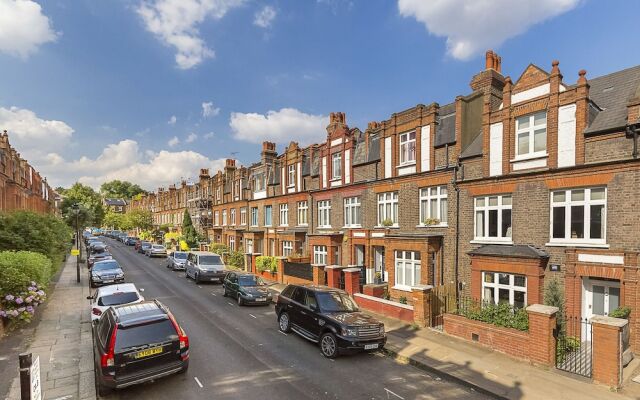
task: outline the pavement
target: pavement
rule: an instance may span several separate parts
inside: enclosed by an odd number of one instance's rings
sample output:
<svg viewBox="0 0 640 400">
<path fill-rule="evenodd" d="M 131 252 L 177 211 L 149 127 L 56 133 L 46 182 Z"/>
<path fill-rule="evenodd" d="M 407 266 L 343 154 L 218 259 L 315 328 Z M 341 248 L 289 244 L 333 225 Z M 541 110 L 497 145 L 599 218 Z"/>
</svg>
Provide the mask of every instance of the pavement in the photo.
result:
<svg viewBox="0 0 640 400">
<path fill-rule="evenodd" d="M 33 353 L 33 360 L 38 355 L 40 359 L 41 379 L 43 391 L 43 399 L 87 400 L 96 399 L 93 369 L 93 355 L 89 313 L 86 298 L 90 293 L 88 286 L 88 277 L 85 266 L 81 264 L 81 283 L 76 283 L 76 257 L 69 257 L 64 265 L 54 289 L 50 293 L 39 320 L 34 328 L 33 335 L 28 346 L 24 351 Z M 20 388 L 17 368 L 17 360 L 15 360 L 15 376 L 12 381 L 7 399 L 20 400 Z"/>
</svg>

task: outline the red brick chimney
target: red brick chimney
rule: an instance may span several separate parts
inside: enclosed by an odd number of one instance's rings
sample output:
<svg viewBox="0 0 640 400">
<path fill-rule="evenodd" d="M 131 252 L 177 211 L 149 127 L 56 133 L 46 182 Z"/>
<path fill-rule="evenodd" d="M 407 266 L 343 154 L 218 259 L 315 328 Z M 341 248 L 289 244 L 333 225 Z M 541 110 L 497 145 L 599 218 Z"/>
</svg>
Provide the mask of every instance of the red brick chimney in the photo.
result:
<svg viewBox="0 0 640 400">
<path fill-rule="evenodd" d="M 277 155 L 275 143 L 267 141 L 264 141 L 263 143 L 261 155 L 261 159 L 263 164 L 271 164 Z"/>
<path fill-rule="evenodd" d="M 473 91 L 480 91 L 484 93 L 485 97 L 485 102 L 489 101 L 494 104 L 499 103 L 502 98 L 502 93 L 505 82 L 505 78 L 501 73 L 501 57 L 496 53 L 491 50 L 488 50 L 485 55 L 485 69 L 473 77 L 470 83 L 470 85 Z"/>
</svg>

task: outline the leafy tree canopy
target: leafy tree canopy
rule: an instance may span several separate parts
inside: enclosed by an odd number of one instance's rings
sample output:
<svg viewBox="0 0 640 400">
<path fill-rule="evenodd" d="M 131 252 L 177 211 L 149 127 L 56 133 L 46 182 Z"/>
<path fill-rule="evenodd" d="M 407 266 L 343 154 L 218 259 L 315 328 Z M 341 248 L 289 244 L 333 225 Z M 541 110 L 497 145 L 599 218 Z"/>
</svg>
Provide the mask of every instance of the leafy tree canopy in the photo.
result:
<svg viewBox="0 0 640 400">
<path fill-rule="evenodd" d="M 197 247 L 199 242 L 200 238 L 193 224 L 188 210 L 185 210 L 184 215 L 182 226 L 182 234 L 185 241 L 190 248 Z"/>
<path fill-rule="evenodd" d="M 72 206 L 77 203 L 80 207 L 79 222 L 80 228 L 92 225 L 101 227 L 105 212 L 102 203 L 102 197 L 92 187 L 79 183 L 75 183 L 71 188 L 63 190 L 64 199 L 61 205 L 62 214 L 65 220 L 71 226 L 75 226 L 75 212 Z"/>
<path fill-rule="evenodd" d="M 116 198 L 131 199 L 140 194 L 146 192 L 138 185 L 127 181 L 114 180 L 106 182 L 101 185 L 100 190 L 101 195 L 106 198 Z"/>
</svg>

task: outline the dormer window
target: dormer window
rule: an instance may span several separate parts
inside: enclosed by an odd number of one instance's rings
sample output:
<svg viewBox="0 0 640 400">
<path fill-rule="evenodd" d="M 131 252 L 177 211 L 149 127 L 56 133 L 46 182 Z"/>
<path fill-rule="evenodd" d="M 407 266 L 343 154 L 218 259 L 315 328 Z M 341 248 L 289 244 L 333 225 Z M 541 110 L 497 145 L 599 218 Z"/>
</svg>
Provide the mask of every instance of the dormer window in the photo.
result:
<svg viewBox="0 0 640 400">
<path fill-rule="evenodd" d="M 260 192 L 265 190 L 266 188 L 265 175 L 262 171 L 261 173 L 257 173 L 254 178 L 254 192 Z"/>
<path fill-rule="evenodd" d="M 415 163 L 416 158 L 416 135 L 415 130 L 411 132 L 407 132 L 400 135 L 400 165 L 411 164 Z"/>
<path fill-rule="evenodd" d="M 295 164 L 294 164 L 287 166 L 288 170 L 288 186 L 290 187 L 294 187 L 295 185 L 295 174 L 296 170 L 295 168 Z"/>
<path fill-rule="evenodd" d="M 545 156 L 547 147 L 547 117 L 546 112 L 540 112 L 534 114 L 523 116 L 516 119 L 516 158 L 531 158 L 539 156 Z"/>
<path fill-rule="evenodd" d="M 339 153 L 334 153 L 332 156 L 332 180 L 336 180 L 341 178 L 342 176 L 342 153 L 337 152 Z"/>
</svg>

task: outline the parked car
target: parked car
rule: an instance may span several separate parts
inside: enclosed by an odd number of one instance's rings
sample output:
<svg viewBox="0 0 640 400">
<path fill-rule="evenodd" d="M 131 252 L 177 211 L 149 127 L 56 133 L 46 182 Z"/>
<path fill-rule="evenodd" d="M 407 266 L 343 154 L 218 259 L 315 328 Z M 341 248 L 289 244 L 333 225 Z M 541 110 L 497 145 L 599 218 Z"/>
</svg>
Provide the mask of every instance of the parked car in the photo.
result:
<svg viewBox="0 0 640 400">
<path fill-rule="evenodd" d="M 148 249 L 149 248 L 150 248 L 152 244 L 150 242 L 146 241 L 142 241 L 138 249 L 138 252 L 142 254 L 145 254 Z"/>
<path fill-rule="evenodd" d="M 93 335 L 94 365 L 98 395 L 104 396 L 114 389 L 119 389 L 187 371 L 189 364 L 189 338 L 170 311 L 159 300 L 129 305 L 118 306 L 107 309 L 97 323 L 92 326 Z"/>
<path fill-rule="evenodd" d="M 140 303 L 145 300 L 133 283 L 125 283 L 123 284 L 117 284 L 101 287 L 96 290 L 93 295 L 87 297 L 87 299 L 91 300 L 91 318 L 92 322 L 98 320 L 103 313 L 110 307 L 119 305 Z"/>
<path fill-rule="evenodd" d="M 188 253 L 186 252 L 174 251 L 168 258 L 167 268 L 174 270 L 185 270 L 185 264 L 187 257 Z"/>
<path fill-rule="evenodd" d="M 201 251 L 192 251 L 188 253 L 185 265 L 185 276 L 187 279 L 191 277 L 198 283 L 201 281 L 218 281 L 222 283 L 225 277 L 224 264 L 219 254 Z"/>
<path fill-rule="evenodd" d="M 358 306 L 348 293 L 338 289 L 322 286 L 288 285 L 278 297 L 275 309 L 278 320 L 279 329 L 284 332 L 292 331 L 309 340 L 319 344 L 321 352 L 325 357 L 334 358 L 341 353 L 351 351 L 378 351 L 383 348 L 387 341 L 384 325 L 373 317 L 359 311 Z"/>
<path fill-rule="evenodd" d="M 125 281 L 124 272 L 117 261 L 113 259 L 106 260 L 94 263 L 90 270 L 90 286 L 93 287 L 115 283 L 121 283 Z"/>
<path fill-rule="evenodd" d="M 223 284 L 223 296 L 236 298 L 239 306 L 254 304 L 267 305 L 271 303 L 272 295 L 267 286 L 261 278 L 251 273 L 231 272 L 226 274 Z"/>
<path fill-rule="evenodd" d="M 145 251 L 145 255 L 149 257 L 167 257 L 167 253 L 166 248 L 162 245 L 157 244 L 153 244 Z"/>
<path fill-rule="evenodd" d="M 105 251 L 91 253 L 87 259 L 87 267 L 90 269 L 97 262 L 108 260 L 113 258 L 111 254 L 108 251 L 104 250 Z"/>
<path fill-rule="evenodd" d="M 136 243 L 138 239 L 136 237 L 128 236 L 124 243 L 128 246 L 134 246 Z"/>
</svg>

